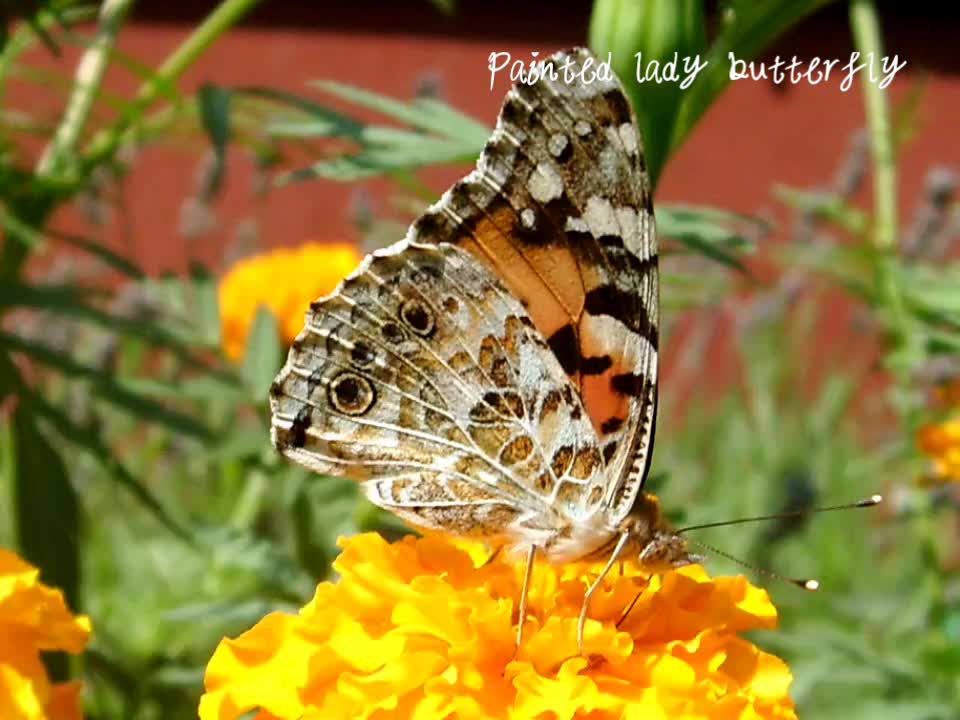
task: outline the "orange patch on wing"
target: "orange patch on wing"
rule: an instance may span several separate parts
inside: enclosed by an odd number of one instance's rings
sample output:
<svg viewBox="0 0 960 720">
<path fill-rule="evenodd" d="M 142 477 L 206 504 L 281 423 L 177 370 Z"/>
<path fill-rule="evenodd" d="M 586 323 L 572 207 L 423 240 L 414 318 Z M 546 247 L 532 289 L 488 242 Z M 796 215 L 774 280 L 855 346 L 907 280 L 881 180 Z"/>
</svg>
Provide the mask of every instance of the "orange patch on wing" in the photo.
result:
<svg viewBox="0 0 960 720">
<path fill-rule="evenodd" d="M 581 396 L 587 413 L 598 434 L 602 436 L 601 427 L 604 422 L 612 418 L 618 418 L 625 423 L 629 414 L 629 398 L 614 392 L 611 387 L 611 379 L 613 375 L 623 372 L 630 372 L 622 365 L 616 364 L 601 375 L 586 376 L 582 377 Z"/>
<path fill-rule="evenodd" d="M 561 244 L 538 246 L 525 243 L 519 228 L 517 215 L 512 208 L 502 206 L 487 216 L 480 218 L 472 228 L 472 236 L 464 238 L 460 245 L 484 262 L 524 304 L 531 319 L 544 338 L 548 338 L 565 325 L 579 318 L 583 307 L 585 294 L 578 265 L 570 251 Z"/>
<path fill-rule="evenodd" d="M 622 348 L 612 348 L 602 342 L 600 338 L 592 337 L 582 322 L 580 334 L 581 349 L 585 357 L 608 356 L 613 360 L 611 366 L 601 374 L 583 376 L 581 384 L 581 397 L 586 411 L 598 435 L 602 436 L 601 425 L 612 418 L 616 418 L 626 423 L 630 410 L 630 398 L 615 392 L 611 386 L 611 380 L 614 375 L 632 372 L 637 368 L 626 362 L 622 354 Z"/>
</svg>

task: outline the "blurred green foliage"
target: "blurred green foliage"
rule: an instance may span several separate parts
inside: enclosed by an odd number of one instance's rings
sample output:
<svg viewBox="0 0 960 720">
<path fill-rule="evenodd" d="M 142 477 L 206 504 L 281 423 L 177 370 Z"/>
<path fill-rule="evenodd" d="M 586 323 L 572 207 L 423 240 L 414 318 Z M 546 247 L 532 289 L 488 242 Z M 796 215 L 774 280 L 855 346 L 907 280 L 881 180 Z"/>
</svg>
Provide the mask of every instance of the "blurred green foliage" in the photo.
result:
<svg viewBox="0 0 960 720">
<path fill-rule="evenodd" d="M 200 266 L 184 277 L 151 277 L 92 238 L 68 236 L 49 224 L 54 210 L 94 189 L 98 176 L 123 176 L 127 151 L 189 127 L 209 135 L 214 160 L 204 192 L 213 197 L 224 178 L 226 149 L 232 142 L 251 148 L 263 167 L 279 164 L 275 186 L 315 180 L 351 182 L 385 175 L 397 187 L 397 216 L 366 217 L 360 227 L 369 246 L 396 240 L 413 212 L 436 197 L 416 173 L 435 164 L 473 163 L 489 128 L 433 97 L 398 100 L 332 82 L 318 82 L 303 96 L 268 88 L 204 87 L 194 99 L 175 93 L 176 79 L 254 3 L 226 0 L 155 69 L 142 69 L 140 90 L 111 115 L 90 112 L 104 98 L 100 83 L 131 2 L 104 2 L 92 36 L 74 29 L 92 10 L 73 3 L 18 3 L 0 52 L 0 94 L 36 44 L 81 44 L 93 74 L 71 86 L 59 125 L 45 129 L 23 109 L 5 107 L 0 139 L 0 498 L 0 544 L 14 546 L 95 623 L 92 645 L 72 669 L 85 679 L 89 718 L 194 718 L 205 664 L 221 636 L 240 633 L 269 611 L 300 607 L 330 570 L 338 536 L 372 528 L 399 537 L 404 526 L 360 499 L 352 481 L 314 477 L 277 457 L 268 444 L 267 388 L 282 360 L 275 317 L 259 312 L 242 363 L 229 363 L 222 354 L 216 277 Z M 782 271 L 774 283 L 751 278 L 746 258 L 770 232 L 763 223 L 715 208 L 658 205 L 658 227 L 665 246 L 663 289 L 664 347 L 679 358 L 663 398 L 652 482 L 678 521 L 691 524 L 850 500 L 881 491 L 891 498 L 884 510 L 828 514 L 801 521 L 703 531 L 695 537 L 760 566 L 820 579 L 824 590 L 811 595 L 771 579 L 768 585 L 782 611 L 783 629 L 758 639 L 790 662 L 796 677 L 794 692 L 803 718 L 957 718 L 960 708 L 960 581 L 947 567 L 957 506 L 911 484 L 921 469 L 912 434 L 932 416 L 925 403 L 924 370 L 960 353 L 960 280 L 958 266 L 926 252 L 923 236 L 910 247 L 889 243 L 901 234 L 887 185 L 895 180 L 894 155 L 874 152 L 908 136 L 880 94 L 866 111 L 874 174 L 883 177 L 869 211 L 852 205 L 857 179 L 822 191 L 778 187 L 777 196 L 796 213 L 798 233 L 790 246 L 767 251 Z M 629 58 L 703 52 L 706 58 L 752 57 L 824 1 L 725 2 L 712 22 L 700 2 L 597 1 L 589 33 L 595 50 Z M 688 90 L 628 82 L 633 72 L 621 72 L 634 98 L 655 175 L 726 84 L 722 74 L 706 73 Z M 70 276 L 36 278 L 29 263 L 64 248 L 125 282 L 119 288 Z M 855 342 L 834 351 L 820 346 L 817 335 L 838 294 L 859 302 Z M 722 335 L 740 376 L 711 400 L 700 399 L 700 376 Z M 850 17 L 860 51 L 880 51 L 873 4 L 854 0 Z M 43 136 L 46 149 L 33 164 L 21 147 L 27 134 Z M 295 170 L 282 160 L 290 148 L 312 152 L 312 163 Z M 330 97 L 381 117 L 374 123 L 329 106 Z M 890 372 L 878 403 L 877 360 Z M 692 334 L 675 331 L 681 315 L 694 320 Z M 350 148 L 335 154 L 320 151 L 332 139 Z M 52 668 L 62 678 L 68 666 L 59 658 Z M 739 570 L 718 558 L 714 571 Z M 865 170 L 867 151 L 854 158 Z"/>
</svg>

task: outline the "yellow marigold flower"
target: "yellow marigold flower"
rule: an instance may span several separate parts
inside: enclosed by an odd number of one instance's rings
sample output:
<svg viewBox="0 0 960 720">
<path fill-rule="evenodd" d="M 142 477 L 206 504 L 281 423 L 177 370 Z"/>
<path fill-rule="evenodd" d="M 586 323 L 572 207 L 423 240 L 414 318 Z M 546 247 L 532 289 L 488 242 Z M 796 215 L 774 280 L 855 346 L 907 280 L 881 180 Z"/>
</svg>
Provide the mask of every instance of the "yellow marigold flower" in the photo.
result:
<svg viewBox="0 0 960 720">
<path fill-rule="evenodd" d="M 66 605 L 61 591 L 44 585 L 38 581 L 39 572 L 10 551 L 0 548 L 0 718 L 11 720 L 80 720 L 80 683 L 51 684 L 39 655 L 44 651 L 64 651 L 75 654 L 83 650 L 89 638 L 92 626 L 88 617 L 72 615 Z"/>
<path fill-rule="evenodd" d="M 245 351 L 247 338 L 259 307 L 264 306 L 277 318 L 283 341 L 290 344 L 303 327 L 305 313 L 312 301 L 331 292 L 340 281 L 358 265 L 362 257 L 353 245 L 343 243 L 331 244 L 311 242 L 294 249 L 280 249 L 257 255 L 240 261 L 222 278 L 219 288 L 219 300 L 223 346 L 227 355 L 234 360 L 240 359 Z"/>
<path fill-rule="evenodd" d="M 594 597 L 583 643 L 590 660 L 577 654 L 576 625 L 586 585 L 601 566 L 537 564 L 529 593 L 529 613 L 522 647 L 514 658 L 516 608 L 525 563 L 499 556 L 479 568 L 466 551 L 438 537 L 412 538 L 390 545 L 373 533 L 340 541 L 344 550 L 334 565 L 341 580 L 319 584 L 313 599 L 297 616 L 274 612 L 238 638 L 223 640 L 208 664 L 200 720 L 232 720 L 254 709 L 258 720 L 332 720 L 337 718 L 490 719 L 644 718 L 796 719 L 788 691 L 792 678 L 787 665 L 737 635 L 742 631 L 776 626 L 776 612 L 766 592 L 753 586 L 743 577 L 711 579 L 699 565 L 660 576 L 648 576 L 635 570 L 620 576 L 615 570 Z M 640 590 L 643 595 L 618 631 L 614 624 Z"/>
<path fill-rule="evenodd" d="M 955 418 L 939 424 L 930 424 L 921 428 L 917 435 L 917 443 L 921 451 L 931 459 L 931 471 L 921 480 L 925 483 L 934 483 L 960 481 L 960 418 Z"/>
</svg>

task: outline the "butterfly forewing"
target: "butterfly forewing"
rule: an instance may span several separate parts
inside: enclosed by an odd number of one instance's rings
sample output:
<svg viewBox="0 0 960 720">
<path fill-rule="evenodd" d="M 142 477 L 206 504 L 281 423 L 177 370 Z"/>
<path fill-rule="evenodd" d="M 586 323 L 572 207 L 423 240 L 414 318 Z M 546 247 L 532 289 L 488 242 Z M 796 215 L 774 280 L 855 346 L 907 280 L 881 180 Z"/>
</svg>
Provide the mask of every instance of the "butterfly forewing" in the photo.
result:
<svg viewBox="0 0 960 720">
<path fill-rule="evenodd" d="M 415 223 L 408 237 L 421 242 L 455 242 L 493 269 L 524 305 L 578 391 L 600 438 L 609 481 L 602 501 L 613 525 L 629 512 L 649 466 L 656 407 L 658 330 L 658 266 L 650 185 L 636 121 L 619 80 L 566 83 L 562 71 L 556 81 L 546 76 L 532 86 L 518 84 L 507 94 L 494 133 L 484 149 L 476 171 L 453 186 L 436 205 Z M 598 61 L 587 49 L 577 49 L 549 59 L 560 70 L 569 56 L 575 77 L 589 57 L 594 68 Z"/>
</svg>

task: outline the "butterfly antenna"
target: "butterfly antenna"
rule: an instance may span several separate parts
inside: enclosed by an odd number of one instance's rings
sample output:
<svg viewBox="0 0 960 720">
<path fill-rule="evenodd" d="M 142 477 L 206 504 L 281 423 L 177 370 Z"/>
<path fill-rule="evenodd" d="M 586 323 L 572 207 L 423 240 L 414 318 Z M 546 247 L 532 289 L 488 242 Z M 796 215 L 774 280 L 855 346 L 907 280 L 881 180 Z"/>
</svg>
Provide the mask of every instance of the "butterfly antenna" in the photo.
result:
<svg viewBox="0 0 960 720">
<path fill-rule="evenodd" d="M 785 576 L 770 570 L 750 563 L 708 544 L 698 540 L 690 540 L 691 544 L 706 550 L 711 553 L 725 558 L 741 566 L 756 572 L 759 574 L 794 585 L 802 589 L 812 591 L 817 591 L 820 587 L 820 583 L 815 579 L 807 579 L 793 578 Z"/>
<path fill-rule="evenodd" d="M 807 516 L 817 513 L 841 510 L 870 507 L 880 504 L 883 500 L 882 496 L 877 493 L 867 498 L 851 503 L 839 505 L 806 509 L 745 518 L 694 525 L 681 528 L 675 531 L 678 535 L 693 530 L 725 526 L 762 521 L 780 520 Z"/>
<path fill-rule="evenodd" d="M 875 494 L 867 498 L 851 503 L 786 512 L 689 526 L 676 530 L 677 535 L 692 530 L 733 525 L 752 522 L 787 519 L 807 516 L 816 513 L 870 507 L 880 504 L 883 500 L 881 495 Z M 711 553 L 724 558 L 764 576 L 788 583 L 805 590 L 815 591 L 820 588 L 819 580 L 811 579 L 791 578 L 750 563 L 699 540 L 689 539 L 690 543 Z M 643 594 L 641 590 L 633 599 L 621 614 L 616 624 L 617 629 L 621 626 Z"/>
<path fill-rule="evenodd" d="M 820 583 L 815 579 L 803 579 L 786 577 L 768 569 L 757 566 L 721 550 L 709 544 L 691 538 L 690 543 L 713 554 L 723 557 L 741 566 L 768 577 L 791 584 L 808 591 L 817 591 L 820 587 Z M 621 614 L 614 627 L 619 629 L 643 594 L 643 591 L 639 591 Z"/>
</svg>

